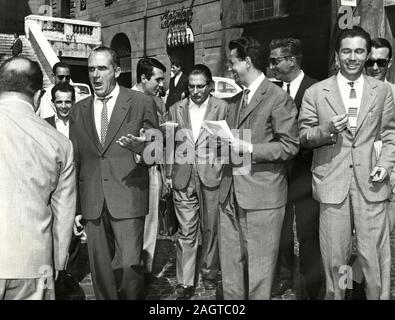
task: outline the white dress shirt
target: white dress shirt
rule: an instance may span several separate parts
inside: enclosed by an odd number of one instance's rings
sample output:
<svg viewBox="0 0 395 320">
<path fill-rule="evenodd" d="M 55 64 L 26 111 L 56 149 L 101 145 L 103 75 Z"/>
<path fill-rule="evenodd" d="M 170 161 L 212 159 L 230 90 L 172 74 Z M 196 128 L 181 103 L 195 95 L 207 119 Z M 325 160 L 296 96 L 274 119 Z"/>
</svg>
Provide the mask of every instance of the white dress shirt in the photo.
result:
<svg viewBox="0 0 395 320">
<path fill-rule="evenodd" d="M 174 84 L 176 87 L 178 83 L 182 74 L 182 70 L 176 77 L 175 75 Z"/>
<path fill-rule="evenodd" d="M 69 121 L 68 119 L 66 123 L 61 119 L 59 119 L 57 114 L 54 115 L 55 119 L 55 123 L 57 131 L 61 133 L 66 137 L 69 138 Z"/>
<path fill-rule="evenodd" d="M 258 77 L 248 88 L 250 91 L 248 95 L 248 103 L 250 103 L 252 98 L 260 85 L 265 78 L 265 77 L 264 73 L 261 73 Z"/>
<path fill-rule="evenodd" d="M 189 112 L 194 140 L 196 142 L 199 136 L 200 131 L 204 118 L 208 104 L 209 98 L 207 98 L 205 102 L 201 105 L 199 106 L 194 103 L 190 98 L 189 101 Z"/>
<path fill-rule="evenodd" d="M 357 117 L 358 117 L 361 103 L 364 83 L 364 78 L 362 74 L 360 76 L 357 80 L 353 81 L 354 83 L 354 88 L 356 92 L 356 99 L 350 99 L 351 86 L 347 83 L 352 82 L 346 78 L 338 71 L 337 77 L 337 81 L 341 96 L 347 113 L 349 108 L 353 107 L 357 109 L 357 116 L 356 118 L 349 117 L 349 122 L 351 127 L 356 127 L 357 121 Z"/>
<path fill-rule="evenodd" d="M 94 114 L 95 124 L 97 132 L 99 139 L 101 136 L 101 114 L 103 107 L 103 103 L 99 99 L 95 93 L 94 98 Z M 107 103 L 108 116 L 108 120 L 110 123 L 111 116 L 117 99 L 119 94 L 120 89 L 118 84 L 117 84 L 111 93 L 106 96 L 107 97 L 111 96 L 112 97 Z"/>
<path fill-rule="evenodd" d="M 304 77 L 304 72 L 301 70 L 300 74 L 291 82 L 289 83 L 290 85 L 289 89 L 290 91 L 290 95 L 294 100 L 298 91 L 302 81 Z M 282 89 L 285 91 L 287 91 L 287 82 L 283 82 Z"/>
</svg>

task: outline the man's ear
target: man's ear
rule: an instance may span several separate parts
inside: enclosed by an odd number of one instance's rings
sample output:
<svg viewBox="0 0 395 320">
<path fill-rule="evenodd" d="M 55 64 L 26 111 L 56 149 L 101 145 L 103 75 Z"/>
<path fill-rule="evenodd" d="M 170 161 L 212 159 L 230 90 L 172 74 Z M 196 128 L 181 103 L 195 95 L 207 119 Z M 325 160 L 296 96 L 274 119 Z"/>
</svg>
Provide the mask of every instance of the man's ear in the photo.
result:
<svg viewBox="0 0 395 320">
<path fill-rule="evenodd" d="M 146 76 L 147 75 L 143 74 L 141 76 L 141 83 L 145 83 L 147 80 Z"/>
<path fill-rule="evenodd" d="M 253 65 L 250 57 L 248 55 L 245 60 L 247 65 L 248 70 L 252 65 Z"/>
<path fill-rule="evenodd" d="M 33 96 L 33 108 L 35 112 L 37 111 L 40 105 L 41 99 L 43 95 L 42 90 L 40 89 L 36 91 Z"/>
<path fill-rule="evenodd" d="M 387 68 L 389 69 L 392 65 L 392 57 L 389 61 Z"/>
<path fill-rule="evenodd" d="M 336 70 L 339 70 L 340 69 L 340 65 L 339 56 L 337 52 L 335 52 L 335 66 Z"/>
<path fill-rule="evenodd" d="M 118 78 L 120 76 L 121 72 L 121 68 L 118 66 L 116 66 L 115 69 L 115 78 Z"/>
</svg>

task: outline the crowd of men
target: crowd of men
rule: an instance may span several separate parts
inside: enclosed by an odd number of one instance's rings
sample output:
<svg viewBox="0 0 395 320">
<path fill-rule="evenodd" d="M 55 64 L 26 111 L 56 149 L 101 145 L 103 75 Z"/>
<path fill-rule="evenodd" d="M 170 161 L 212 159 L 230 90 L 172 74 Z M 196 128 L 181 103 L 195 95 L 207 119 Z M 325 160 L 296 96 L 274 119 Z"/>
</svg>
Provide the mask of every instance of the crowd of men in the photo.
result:
<svg viewBox="0 0 395 320">
<path fill-rule="evenodd" d="M 86 236 L 94 292 L 97 299 L 144 299 L 144 289 L 153 282 L 152 268 L 157 238 L 159 200 L 172 189 L 175 213 L 179 224 L 176 240 L 176 298 L 181 300 L 193 297 L 199 271 L 206 290 L 216 289 L 221 272 L 224 299 L 270 299 L 294 287 L 294 220 L 299 248 L 299 265 L 302 299 L 344 299 L 348 288 L 360 286 L 367 299 L 389 299 L 391 259 L 389 236 L 394 224 L 395 204 L 393 193 L 395 174 L 391 174 L 395 163 L 395 85 L 387 83 L 386 74 L 392 62 L 392 48 L 384 38 L 372 39 L 360 26 L 340 31 L 335 48 L 338 73 L 322 81 L 312 79 L 302 71 L 302 43 L 297 39 L 275 39 L 270 44 L 269 65 L 280 85 L 271 82 L 264 74 L 265 60 L 261 44 L 249 36 L 230 41 L 228 45 L 229 69 L 242 92 L 223 101 L 212 96 L 213 80 L 210 68 L 198 63 L 186 75 L 179 60 L 170 61 L 173 74 L 166 103 L 160 98 L 167 68 L 155 58 L 142 58 L 137 65 L 137 83 L 130 89 L 116 83 L 121 72 L 118 52 L 106 47 L 95 48 L 88 56 L 88 73 L 94 95 L 77 102 L 68 64 L 60 62 L 53 67 L 55 84 L 43 91 L 43 75 L 37 63 L 18 56 L 3 62 L 0 71 L 0 299 L 55 299 L 54 282 L 78 254 L 78 247 L 70 246 L 70 241 Z M 212 130 L 224 119 L 232 133 Z M 356 239 L 356 259 L 351 259 L 353 235 Z"/>
</svg>

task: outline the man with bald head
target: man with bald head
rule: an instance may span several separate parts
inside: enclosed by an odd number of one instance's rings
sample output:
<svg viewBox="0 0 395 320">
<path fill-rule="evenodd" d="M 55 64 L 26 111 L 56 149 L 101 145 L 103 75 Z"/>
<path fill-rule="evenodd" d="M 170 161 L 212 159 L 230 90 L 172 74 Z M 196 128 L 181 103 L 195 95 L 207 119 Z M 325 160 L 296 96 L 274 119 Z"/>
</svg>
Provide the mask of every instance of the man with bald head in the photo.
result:
<svg viewBox="0 0 395 320">
<path fill-rule="evenodd" d="M 65 266 L 75 213 L 76 200 L 73 149 L 71 142 L 44 120 L 35 114 L 42 94 L 43 75 L 38 63 L 19 57 L 7 60 L 0 68 L 0 150 L 0 241 L 0 299 L 8 300 L 13 299 L 54 299 L 54 275 Z"/>
</svg>

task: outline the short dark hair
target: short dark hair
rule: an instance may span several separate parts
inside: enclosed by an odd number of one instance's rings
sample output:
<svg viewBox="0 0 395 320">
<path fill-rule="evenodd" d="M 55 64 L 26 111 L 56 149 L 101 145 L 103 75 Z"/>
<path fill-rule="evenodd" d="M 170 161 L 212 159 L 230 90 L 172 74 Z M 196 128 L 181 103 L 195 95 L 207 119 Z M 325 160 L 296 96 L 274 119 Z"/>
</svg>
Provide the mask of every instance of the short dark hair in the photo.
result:
<svg viewBox="0 0 395 320">
<path fill-rule="evenodd" d="M 56 75 L 56 72 L 58 68 L 65 68 L 69 69 L 70 72 L 70 65 L 66 64 L 68 63 L 62 62 L 58 62 L 55 64 L 54 65 L 52 69 L 54 75 Z"/>
<path fill-rule="evenodd" d="M 21 57 L 14 57 L 5 61 L 0 67 L 0 93 L 5 92 L 18 92 L 26 95 L 31 98 L 33 98 L 34 94 L 43 87 L 43 74 L 39 65 L 38 62 L 29 60 L 29 59 Z"/>
<path fill-rule="evenodd" d="M 100 46 L 93 49 L 90 54 L 91 54 L 94 52 L 108 52 L 111 56 L 112 60 L 112 64 L 118 67 L 120 67 L 120 57 L 117 51 L 112 48 L 104 46 Z"/>
<path fill-rule="evenodd" d="M 335 49 L 337 53 L 339 53 L 341 42 L 343 39 L 348 38 L 360 37 L 364 39 L 365 39 L 366 43 L 367 53 L 369 54 L 371 50 L 371 39 L 369 33 L 367 33 L 363 28 L 358 26 L 357 26 L 352 27 L 354 28 L 341 30 L 337 38 L 335 45 Z"/>
<path fill-rule="evenodd" d="M 176 67 L 180 67 L 182 71 L 183 69 L 183 62 L 179 57 L 175 56 L 176 57 L 172 57 L 171 60 L 171 65 L 175 65 Z"/>
<path fill-rule="evenodd" d="M 57 91 L 64 92 L 71 92 L 72 94 L 72 100 L 75 101 L 75 90 L 73 86 L 67 83 L 61 82 L 53 87 L 51 90 L 52 101 L 55 101 L 55 94 Z"/>
<path fill-rule="evenodd" d="M 389 57 L 387 58 L 391 59 L 392 57 L 392 49 L 391 45 L 389 41 L 383 38 L 375 38 L 371 40 L 371 46 L 377 49 L 380 48 L 388 48 L 389 50 Z"/>
<path fill-rule="evenodd" d="M 136 70 L 137 74 L 137 83 L 141 83 L 141 76 L 144 74 L 149 81 L 153 74 L 153 69 L 154 67 L 163 71 L 164 72 L 166 72 L 166 68 L 161 62 L 154 58 L 143 58 L 138 61 Z"/>
<path fill-rule="evenodd" d="M 271 41 L 269 46 L 270 50 L 273 50 L 279 48 L 287 55 L 294 56 L 299 67 L 300 66 L 301 66 L 303 54 L 302 53 L 302 47 L 301 42 L 299 39 L 291 38 L 286 38 L 282 39 L 274 39 Z"/>
<path fill-rule="evenodd" d="M 229 41 L 229 49 L 231 50 L 236 49 L 237 57 L 242 60 L 245 60 L 247 56 L 251 59 L 253 65 L 257 70 L 263 71 L 265 67 L 263 50 L 259 42 L 255 39 L 251 37 L 247 36 L 248 37 L 242 37 L 238 39 Z"/>
<path fill-rule="evenodd" d="M 19 32 L 15 32 L 14 35 L 15 36 L 19 37 Z"/>
<path fill-rule="evenodd" d="M 209 68 L 206 66 L 202 64 L 196 64 L 192 69 L 190 73 L 190 75 L 202 75 L 206 78 L 207 84 L 213 83 L 212 74 Z"/>
</svg>

